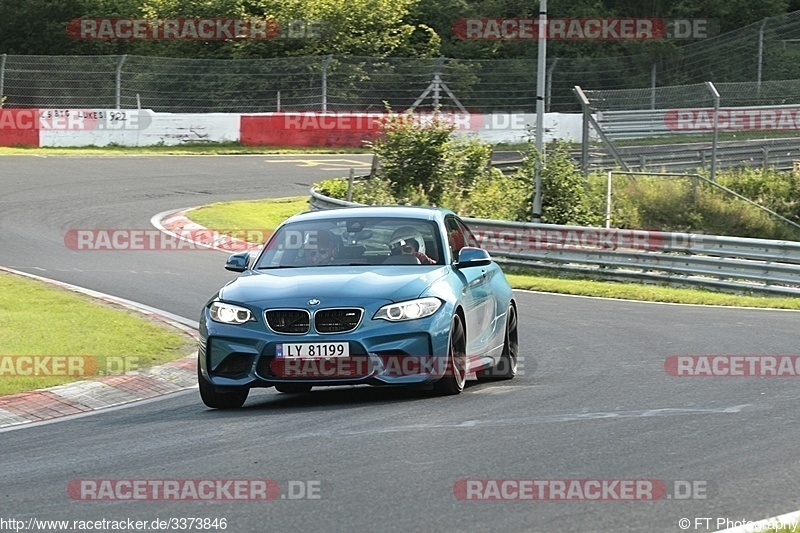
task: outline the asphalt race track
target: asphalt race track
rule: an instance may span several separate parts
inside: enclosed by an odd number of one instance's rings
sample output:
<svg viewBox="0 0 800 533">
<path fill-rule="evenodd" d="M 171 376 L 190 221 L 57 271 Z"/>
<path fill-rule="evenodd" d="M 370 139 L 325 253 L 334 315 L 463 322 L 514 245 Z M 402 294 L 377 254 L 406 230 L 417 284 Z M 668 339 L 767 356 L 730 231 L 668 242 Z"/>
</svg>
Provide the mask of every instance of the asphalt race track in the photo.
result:
<svg viewBox="0 0 800 533">
<path fill-rule="evenodd" d="M 518 292 L 524 373 L 509 383 L 470 384 L 461 396 L 429 399 L 421 393 L 369 388 L 319 389 L 306 396 L 284 396 L 270 389 L 253 392 L 243 410 L 228 412 L 205 409 L 195 390 L 121 408 L 1 433 L 0 518 L 94 520 L 197 518 L 227 518 L 227 531 L 605 531 L 679 531 L 678 519 L 690 518 L 692 531 L 716 530 L 717 519 L 756 520 L 800 509 L 800 410 L 797 378 L 683 378 L 666 375 L 663 362 L 671 355 L 797 355 L 800 313 L 663 305 Z M 166 310 L 195 322 L 207 297 L 233 275 L 223 270 L 224 254 L 209 251 L 111 252 L 70 251 L 63 236 L 70 229 L 150 228 L 150 217 L 162 211 L 224 200 L 304 195 L 314 181 L 347 173 L 328 166 L 286 162 L 298 156 L 194 157 L 6 157 L 0 158 L 0 265 L 83 286 Z M 461 501 L 453 493 L 457 481 L 471 479 L 660 480 L 672 494 L 676 482 L 696 482 L 698 498 L 645 501 Z M 282 495 L 271 501 L 73 501 L 66 489 L 73 479 L 142 479 L 267 479 L 277 481 Z M 300 487 L 312 489 L 317 499 L 292 499 Z M 329 156 L 364 162 L 367 156 Z M 711 518 L 708 529 L 694 518 Z"/>
</svg>

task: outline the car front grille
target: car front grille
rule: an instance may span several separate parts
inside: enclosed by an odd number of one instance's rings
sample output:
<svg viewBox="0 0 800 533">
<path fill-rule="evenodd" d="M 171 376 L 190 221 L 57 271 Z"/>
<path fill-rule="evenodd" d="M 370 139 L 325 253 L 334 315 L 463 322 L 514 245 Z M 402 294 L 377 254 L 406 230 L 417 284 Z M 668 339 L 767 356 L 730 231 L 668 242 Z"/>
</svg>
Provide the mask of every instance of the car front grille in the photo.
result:
<svg viewBox="0 0 800 533">
<path fill-rule="evenodd" d="M 357 327 L 362 318 L 363 310 L 356 308 L 343 308 L 341 309 L 323 309 L 316 312 L 314 318 L 314 324 L 315 328 L 318 333 L 339 333 L 352 331 Z"/>
<path fill-rule="evenodd" d="M 300 309 L 283 309 L 281 310 L 268 310 L 265 314 L 266 320 L 270 328 L 277 333 L 296 334 L 304 334 L 309 331 L 310 323 L 310 316 L 308 311 Z"/>
</svg>

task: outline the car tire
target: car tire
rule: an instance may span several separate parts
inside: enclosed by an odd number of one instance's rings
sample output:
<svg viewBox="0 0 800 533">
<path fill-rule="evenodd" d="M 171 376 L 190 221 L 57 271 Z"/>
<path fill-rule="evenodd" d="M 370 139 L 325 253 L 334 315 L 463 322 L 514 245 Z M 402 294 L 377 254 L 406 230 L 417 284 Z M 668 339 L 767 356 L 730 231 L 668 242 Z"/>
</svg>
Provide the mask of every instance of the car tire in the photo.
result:
<svg viewBox="0 0 800 533">
<path fill-rule="evenodd" d="M 509 304 L 506 324 L 505 337 L 502 353 L 497 365 L 478 374 L 478 379 L 484 381 L 507 380 L 512 379 L 516 376 L 518 367 L 518 353 L 519 349 L 518 338 L 518 321 L 515 307 L 513 304 Z"/>
<path fill-rule="evenodd" d="M 233 409 L 242 407 L 248 397 L 249 389 L 236 389 L 229 392 L 221 393 L 217 391 L 215 386 L 207 381 L 203 376 L 198 363 L 197 375 L 198 373 L 198 382 L 201 399 L 206 406 L 217 409 Z"/>
<path fill-rule="evenodd" d="M 295 383 L 282 383 L 280 384 L 276 384 L 275 388 L 278 392 L 290 394 L 297 394 L 310 392 L 312 389 L 312 385 L 307 384 Z"/>
<path fill-rule="evenodd" d="M 462 321 L 460 316 L 456 314 L 453 318 L 451 326 L 451 330 L 445 374 L 434 386 L 434 393 L 438 395 L 455 395 L 461 393 L 464 388 L 466 380 L 466 337 Z"/>
</svg>

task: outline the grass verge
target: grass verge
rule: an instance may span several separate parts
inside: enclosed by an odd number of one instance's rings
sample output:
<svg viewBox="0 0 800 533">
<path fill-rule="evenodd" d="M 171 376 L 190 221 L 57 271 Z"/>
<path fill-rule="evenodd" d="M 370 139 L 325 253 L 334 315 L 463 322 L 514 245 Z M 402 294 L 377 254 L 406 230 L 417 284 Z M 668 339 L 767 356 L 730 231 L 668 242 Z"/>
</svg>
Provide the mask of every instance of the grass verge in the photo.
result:
<svg viewBox="0 0 800 533">
<path fill-rule="evenodd" d="M 245 235 L 255 238 L 261 231 L 266 236 L 268 231 L 274 230 L 281 222 L 290 216 L 309 209 L 308 197 L 304 196 L 247 202 L 225 202 L 208 205 L 191 211 L 187 214 L 191 220 L 206 227 L 222 232 L 226 230 L 258 230 L 250 231 Z"/>
<path fill-rule="evenodd" d="M 159 364 L 190 354 L 195 348 L 194 340 L 182 333 L 130 311 L 63 289 L 40 282 L 0 272 L 0 396 L 63 384 L 127 370 L 136 370 Z M 39 356 L 43 366 L 35 367 L 19 356 Z M 54 356 L 47 361 L 43 356 Z M 23 375 L 31 372 L 39 375 Z"/>
<path fill-rule="evenodd" d="M 26 147 L 22 146 L 10 147 L 0 147 L 0 155 L 15 155 L 58 156 L 68 155 L 81 156 L 103 155 L 108 156 L 131 155 L 232 155 L 255 154 L 331 154 L 354 153 L 372 153 L 368 148 L 287 147 L 265 146 L 247 146 L 240 143 L 232 142 L 230 143 L 190 143 L 174 146 L 163 146 L 129 147 L 120 145 L 77 147 Z"/>
<path fill-rule="evenodd" d="M 660 285 L 598 281 L 585 278 L 564 277 L 534 272 L 517 272 L 507 271 L 507 277 L 513 288 L 565 294 L 658 302 L 785 309 L 800 309 L 800 298 L 732 294 L 700 289 L 682 288 Z M 211 229 L 251 229 L 272 230 L 286 217 L 307 209 L 307 197 L 290 198 L 253 201 L 229 202 L 214 204 L 188 212 L 189 217 L 196 222 Z"/>
</svg>

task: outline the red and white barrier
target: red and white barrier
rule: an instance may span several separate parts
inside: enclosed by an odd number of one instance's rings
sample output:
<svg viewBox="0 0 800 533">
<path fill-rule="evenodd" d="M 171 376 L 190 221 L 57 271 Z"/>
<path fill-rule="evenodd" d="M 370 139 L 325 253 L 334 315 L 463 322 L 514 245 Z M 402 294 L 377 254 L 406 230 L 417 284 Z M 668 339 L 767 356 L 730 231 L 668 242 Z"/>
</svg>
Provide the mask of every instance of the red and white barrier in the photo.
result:
<svg viewBox="0 0 800 533">
<path fill-rule="evenodd" d="M 177 145 L 200 142 L 238 142 L 251 146 L 302 146 L 359 147 L 378 138 L 385 113 L 276 113 L 256 114 L 214 113 L 204 114 L 158 113 L 150 110 L 104 109 L 0 109 L 0 146 L 68 147 L 117 145 L 128 146 Z M 535 114 L 483 114 L 458 113 L 439 116 L 454 126 L 456 135 L 474 135 L 486 142 L 522 142 L 529 139 L 535 120 Z M 545 142 L 556 139 L 579 140 L 581 136 L 581 114 L 548 113 L 545 118 Z M 431 119 L 433 115 L 414 115 L 423 120 Z"/>
</svg>

